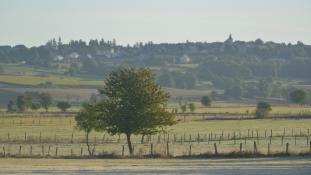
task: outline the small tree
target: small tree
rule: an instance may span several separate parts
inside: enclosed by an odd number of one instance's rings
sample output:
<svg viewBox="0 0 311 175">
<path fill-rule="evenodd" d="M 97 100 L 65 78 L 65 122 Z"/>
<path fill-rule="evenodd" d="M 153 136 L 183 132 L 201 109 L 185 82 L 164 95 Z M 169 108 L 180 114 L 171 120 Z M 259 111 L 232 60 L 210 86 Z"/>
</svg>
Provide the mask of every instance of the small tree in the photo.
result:
<svg viewBox="0 0 311 175">
<path fill-rule="evenodd" d="M 40 109 L 41 105 L 38 103 L 32 103 L 31 105 L 31 109 L 35 111 L 36 110 Z"/>
<path fill-rule="evenodd" d="M 290 100 L 294 103 L 301 105 L 303 105 L 307 104 L 309 100 L 308 93 L 306 91 L 302 90 L 295 90 L 291 92 L 290 95 Z"/>
<path fill-rule="evenodd" d="M 266 102 L 259 102 L 257 105 L 257 107 L 255 112 L 256 118 L 263 118 L 267 116 L 272 109 L 270 104 Z"/>
<path fill-rule="evenodd" d="M 196 108 L 195 109 L 195 104 L 194 103 L 190 103 L 189 106 L 190 111 L 193 113 L 194 112 Z"/>
<path fill-rule="evenodd" d="M 58 108 L 61 109 L 62 112 L 66 112 L 69 107 L 70 109 L 71 105 L 67 102 L 58 102 L 57 105 Z"/>
<path fill-rule="evenodd" d="M 88 150 L 89 155 L 92 156 L 94 152 L 95 146 L 95 144 L 93 144 L 93 148 L 91 150 L 91 146 L 89 142 L 89 136 L 92 130 L 99 129 L 100 125 L 99 126 L 99 121 L 97 120 L 100 113 L 96 104 L 91 103 L 89 104 L 84 104 L 82 108 L 79 113 L 75 116 L 75 119 L 77 124 L 77 128 L 84 131 L 85 132 L 86 142 L 86 143 Z"/>
<path fill-rule="evenodd" d="M 201 104 L 206 107 L 207 107 L 211 106 L 212 100 L 209 96 L 203 96 L 201 99 Z"/>
<path fill-rule="evenodd" d="M 27 106 L 27 101 L 25 97 L 26 96 L 18 96 L 16 100 L 16 105 L 19 112 L 24 112 L 26 110 Z"/>
<path fill-rule="evenodd" d="M 187 105 L 185 104 L 183 105 L 181 105 L 180 108 L 182 113 L 185 113 L 187 109 Z"/>
<path fill-rule="evenodd" d="M 46 111 L 47 113 L 48 111 L 49 106 L 52 104 L 52 98 L 50 94 L 48 93 L 41 93 L 39 96 L 41 105 Z"/>
<path fill-rule="evenodd" d="M 128 147 L 130 154 L 133 155 L 133 149 L 131 139 L 132 134 L 154 134 L 165 129 L 164 126 L 172 125 L 176 123 L 172 114 L 165 109 L 166 104 L 169 96 L 168 93 L 164 92 L 160 86 L 156 82 L 155 78 L 153 77 L 148 69 L 142 69 L 126 68 L 110 73 L 105 82 L 105 87 L 99 92 L 104 96 L 101 105 L 101 110 L 103 113 L 100 118 L 102 123 L 106 124 L 105 129 L 112 134 L 125 134 L 127 139 Z"/>
<path fill-rule="evenodd" d="M 7 110 L 8 112 L 12 112 L 16 111 L 16 109 L 15 102 L 12 100 L 10 100 L 7 106 Z"/>
</svg>

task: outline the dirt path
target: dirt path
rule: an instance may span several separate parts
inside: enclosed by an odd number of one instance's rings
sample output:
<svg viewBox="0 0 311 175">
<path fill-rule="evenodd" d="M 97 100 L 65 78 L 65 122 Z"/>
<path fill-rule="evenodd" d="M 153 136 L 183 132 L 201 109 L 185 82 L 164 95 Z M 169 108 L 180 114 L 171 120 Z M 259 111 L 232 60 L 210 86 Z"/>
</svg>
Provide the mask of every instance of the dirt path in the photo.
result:
<svg viewBox="0 0 311 175">
<path fill-rule="evenodd" d="M 304 158 L 277 158 L 243 159 L 192 159 L 194 160 L 186 159 L 181 160 L 153 159 L 151 160 L 141 159 L 92 160 L 88 159 L 81 160 L 49 159 L 0 159 L 0 174 L 73 174 L 77 175 L 82 174 L 138 174 L 195 174 L 222 175 L 239 175 L 243 174 L 252 175 L 266 175 L 270 174 L 283 175 L 311 175 L 311 157 Z"/>
</svg>

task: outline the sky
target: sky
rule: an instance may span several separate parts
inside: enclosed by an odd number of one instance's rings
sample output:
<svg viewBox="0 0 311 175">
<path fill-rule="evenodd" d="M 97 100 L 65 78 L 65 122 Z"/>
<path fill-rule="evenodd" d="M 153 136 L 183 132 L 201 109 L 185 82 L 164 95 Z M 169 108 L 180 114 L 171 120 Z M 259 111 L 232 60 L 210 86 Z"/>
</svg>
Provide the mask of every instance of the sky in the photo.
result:
<svg viewBox="0 0 311 175">
<path fill-rule="evenodd" d="M 276 42 L 295 43 L 300 40 L 306 44 L 311 44 L 311 0 L 0 0 L 0 45 L 12 45 L 23 44 L 30 47 L 45 44 L 49 39 L 61 37 L 63 42 L 81 39 L 85 40 L 103 38 L 106 40 L 111 40 L 115 38 L 118 44 L 126 45 L 142 41 L 143 42 L 153 41 L 155 43 L 172 43 L 190 41 L 212 42 L 217 41 L 224 41 L 231 32 L 233 39 L 247 41 L 254 40 L 260 38 L 265 41 L 274 41 Z"/>
</svg>

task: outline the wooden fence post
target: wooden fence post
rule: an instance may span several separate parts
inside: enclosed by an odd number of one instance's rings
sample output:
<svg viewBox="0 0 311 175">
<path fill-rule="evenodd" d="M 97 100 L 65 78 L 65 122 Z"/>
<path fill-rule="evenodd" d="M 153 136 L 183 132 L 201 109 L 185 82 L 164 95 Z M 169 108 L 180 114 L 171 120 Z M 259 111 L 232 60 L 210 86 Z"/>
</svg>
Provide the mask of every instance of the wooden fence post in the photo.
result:
<svg viewBox="0 0 311 175">
<path fill-rule="evenodd" d="M 42 156 L 44 156 L 44 145 L 42 145 Z"/>
<path fill-rule="evenodd" d="M 124 145 L 122 145 L 122 157 L 124 157 Z"/>
<path fill-rule="evenodd" d="M 48 151 L 48 156 L 50 156 L 50 150 L 51 146 L 49 144 Z"/>
<path fill-rule="evenodd" d="M 58 154 L 58 147 L 56 147 L 55 154 L 56 158 Z"/>
<path fill-rule="evenodd" d="M 242 143 L 240 143 L 240 153 L 242 153 Z"/>
<path fill-rule="evenodd" d="M 295 147 L 296 145 L 296 139 L 297 135 L 295 135 L 294 137 L 295 143 Z"/>
<path fill-rule="evenodd" d="M 283 147 L 284 137 L 285 136 L 282 136 L 281 139 L 281 144 Z"/>
<path fill-rule="evenodd" d="M 153 156 L 153 143 L 151 143 L 150 148 L 150 155 Z"/>
<path fill-rule="evenodd" d="M 19 151 L 19 156 L 21 156 L 22 146 L 20 144 Z"/>
<path fill-rule="evenodd" d="M 27 133 L 25 131 L 24 136 L 25 143 L 27 140 Z"/>
<path fill-rule="evenodd" d="M 254 141 L 254 146 L 253 144 L 254 149 L 253 147 L 254 151 L 254 154 L 257 154 L 257 148 L 256 141 Z"/>
<path fill-rule="evenodd" d="M 286 154 L 289 154 L 289 143 L 286 143 Z"/>
<path fill-rule="evenodd" d="M 80 154 L 81 158 L 83 154 L 83 147 L 81 147 Z"/>
<path fill-rule="evenodd" d="M 73 143 L 74 134 L 72 132 L 71 139 L 71 143 Z"/>
<path fill-rule="evenodd" d="M 193 155 L 192 154 L 192 145 L 190 143 L 189 148 L 189 156 Z"/>
<path fill-rule="evenodd" d="M 170 155 L 169 148 L 169 142 L 167 142 L 166 147 L 166 151 L 168 157 Z"/>
<path fill-rule="evenodd" d="M 268 142 L 268 155 L 270 155 L 270 144 Z"/>
<path fill-rule="evenodd" d="M 30 147 L 30 155 L 32 155 L 32 144 Z"/>
<path fill-rule="evenodd" d="M 40 130 L 39 141 L 41 144 L 42 134 Z"/>
<path fill-rule="evenodd" d="M 215 155 L 218 155 L 217 147 L 216 143 L 214 143 L 214 147 Z"/>
<path fill-rule="evenodd" d="M 6 155 L 5 146 L 3 146 L 3 154 L 5 158 Z"/>
</svg>

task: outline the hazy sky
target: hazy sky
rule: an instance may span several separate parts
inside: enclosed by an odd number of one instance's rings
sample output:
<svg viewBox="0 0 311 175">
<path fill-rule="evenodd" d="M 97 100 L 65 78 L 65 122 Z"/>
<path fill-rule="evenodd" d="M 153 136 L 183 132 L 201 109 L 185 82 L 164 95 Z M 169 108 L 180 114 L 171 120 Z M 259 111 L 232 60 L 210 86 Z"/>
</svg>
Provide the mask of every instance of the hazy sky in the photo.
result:
<svg viewBox="0 0 311 175">
<path fill-rule="evenodd" d="M 79 39 L 88 40 L 92 38 L 116 39 L 119 44 L 133 44 L 137 41 L 172 42 L 183 42 L 187 40 L 194 41 L 224 41 L 231 32 L 235 40 L 254 40 L 259 37 L 266 41 L 287 42 L 291 42 L 295 43 L 299 40 L 311 45 L 311 0 L 0 0 L 0 45 L 13 45 L 22 43 L 28 46 L 39 45 L 45 43 L 48 39 L 61 36 L 65 43 L 72 39 Z"/>
</svg>

